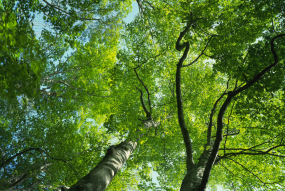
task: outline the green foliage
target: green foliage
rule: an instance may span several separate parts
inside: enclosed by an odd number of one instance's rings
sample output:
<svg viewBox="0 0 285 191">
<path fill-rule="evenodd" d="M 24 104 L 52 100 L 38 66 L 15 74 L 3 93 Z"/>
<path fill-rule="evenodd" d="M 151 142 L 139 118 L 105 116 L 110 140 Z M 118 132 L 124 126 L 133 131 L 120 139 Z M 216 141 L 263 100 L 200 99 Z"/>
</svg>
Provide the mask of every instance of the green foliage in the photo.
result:
<svg viewBox="0 0 285 191">
<path fill-rule="evenodd" d="M 270 46 L 271 39 L 278 34 L 284 33 L 284 5 L 277 1 L 222 1 L 154 0 L 142 1 L 144 9 L 140 17 L 136 16 L 131 23 L 126 24 L 122 20 L 130 11 L 131 1 L 108 0 L 80 1 L 62 1 L 58 4 L 47 1 L 1 1 L 0 6 L 0 112 L 1 155 L 3 162 L 20 152 L 34 147 L 42 150 L 32 150 L 10 161 L 0 172 L 2 183 L 5 183 L 12 177 L 28 172 L 30 177 L 15 187 L 21 189 L 41 180 L 36 189 L 52 190 L 61 185 L 70 186 L 96 166 L 110 145 L 122 140 L 128 140 L 141 135 L 138 146 L 128 161 L 106 190 L 178 190 L 186 173 L 185 147 L 178 123 L 175 88 L 176 65 L 181 57 L 181 53 L 175 50 L 175 44 L 180 33 L 189 23 L 195 22 L 181 42 L 187 41 L 191 44 L 188 57 L 181 72 L 184 116 L 192 142 L 194 161 L 197 162 L 205 147 L 210 114 L 217 99 L 226 91 L 230 91 L 254 78 L 260 71 L 275 61 Z M 275 49 L 279 59 L 279 64 L 266 74 L 257 83 L 234 98 L 224 116 L 224 137 L 219 150 L 219 161 L 212 170 L 208 188 L 214 190 L 217 184 L 231 190 L 277 190 L 284 187 L 284 71 L 284 37 L 275 40 Z M 141 94 L 138 89 L 142 90 L 144 104 L 151 113 L 153 121 L 160 122 L 159 127 L 146 129 L 143 124 L 147 118 L 140 99 Z M 220 100 L 213 116 L 212 139 L 216 137 L 216 119 L 225 97 Z M 39 21 L 46 24 L 39 33 L 34 27 Z M 52 163 L 44 172 L 39 172 L 39 165 Z M 153 182 L 152 175 L 154 171 L 158 173 L 158 184 Z"/>
</svg>

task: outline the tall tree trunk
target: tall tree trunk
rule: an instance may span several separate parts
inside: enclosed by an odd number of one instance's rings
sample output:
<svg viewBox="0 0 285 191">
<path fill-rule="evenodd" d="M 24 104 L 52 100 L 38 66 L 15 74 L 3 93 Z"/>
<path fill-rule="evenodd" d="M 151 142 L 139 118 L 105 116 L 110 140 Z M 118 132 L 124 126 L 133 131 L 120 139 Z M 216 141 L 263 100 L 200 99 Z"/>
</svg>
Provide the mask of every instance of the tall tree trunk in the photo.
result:
<svg viewBox="0 0 285 191">
<path fill-rule="evenodd" d="M 181 185 L 180 191 L 198 191 L 197 188 L 201 183 L 205 168 L 206 168 L 206 164 L 211 153 L 211 149 L 207 150 L 205 149 L 201 156 L 200 156 L 198 164 L 193 166 L 191 169 L 187 170 L 187 173 L 184 178 Z"/>
<path fill-rule="evenodd" d="M 127 141 L 114 146 L 110 146 L 105 156 L 97 166 L 92 170 L 84 177 L 80 179 L 80 180 L 69 189 L 71 191 L 104 191 L 117 173 L 122 167 L 131 154 L 135 149 L 137 145 L 137 143 L 132 141 Z M 61 190 L 65 190 L 67 189 L 63 189 Z"/>
<path fill-rule="evenodd" d="M 77 183 L 70 187 L 70 189 L 62 188 L 62 191 L 67 191 L 65 190 L 74 191 L 104 191 L 121 168 L 135 149 L 140 138 L 144 134 L 140 134 L 134 141 L 124 141 L 117 145 L 112 146 L 108 149 L 106 154 L 104 158 L 98 163 L 98 165 L 85 176 L 78 181 Z M 152 120 L 147 120 L 143 122 L 144 128 L 148 129 L 150 128 L 159 126 L 161 122 L 156 122 Z"/>
</svg>

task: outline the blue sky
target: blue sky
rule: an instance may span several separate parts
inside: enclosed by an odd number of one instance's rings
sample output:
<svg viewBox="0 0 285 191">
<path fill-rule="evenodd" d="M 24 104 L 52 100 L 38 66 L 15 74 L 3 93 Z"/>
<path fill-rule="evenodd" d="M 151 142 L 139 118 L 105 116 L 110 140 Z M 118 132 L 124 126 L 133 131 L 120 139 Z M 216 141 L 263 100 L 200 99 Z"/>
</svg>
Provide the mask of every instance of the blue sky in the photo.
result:
<svg viewBox="0 0 285 191">
<path fill-rule="evenodd" d="M 133 9 L 132 7 L 132 12 L 128 14 L 128 15 L 124 20 L 125 22 L 130 23 L 139 12 L 139 9 L 137 4 L 136 1 L 133 1 L 132 5 Z"/>
</svg>

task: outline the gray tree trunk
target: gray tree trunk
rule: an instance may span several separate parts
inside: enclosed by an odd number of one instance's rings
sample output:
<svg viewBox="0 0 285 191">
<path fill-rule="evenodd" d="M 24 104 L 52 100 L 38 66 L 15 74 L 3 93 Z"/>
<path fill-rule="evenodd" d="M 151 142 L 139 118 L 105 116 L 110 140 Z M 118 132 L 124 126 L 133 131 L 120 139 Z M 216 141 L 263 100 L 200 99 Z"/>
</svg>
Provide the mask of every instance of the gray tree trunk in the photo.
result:
<svg viewBox="0 0 285 191">
<path fill-rule="evenodd" d="M 105 156 L 98 164 L 94 169 L 90 171 L 87 175 L 80 179 L 77 183 L 70 187 L 70 189 L 62 188 L 62 191 L 67 191 L 65 190 L 74 191 L 104 191 L 117 173 L 122 167 L 132 153 L 135 149 L 138 141 L 143 134 L 140 134 L 136 140 L 137 141 L 126 141 L 114 146 L 110 146 Z M 161 122 L 155 122 L 152 120 L 147 120 L 143 122 L 144 128 L 148 129 L 150 128 L 159 126 Z"/>
<path fill-rule="evenodd" d="M 181 185 L 180 191 L 198 191 L 197 188 L 201 183 L 201 182 L 208 159 L 211 153 L 211 152 L 210 148 L 209 150 L 204 150 L 204 151 L 200 157 L 199 160 L 198 164 L 194 165 L 187 173 L 184 178 Z"/>
<path fill-rule="evenodd" d="M 106 154 L 99 164 L 84 177 L 82 178 L 68 190 L 72 191 L 104 191 L 117 173 L 122 167 L 131 154 L 135 149 L 137 145 L 137 143 L 135 142 L 129 141 L 127 142 L 123 142 L 117 145 L 113 146 L 112 146 L 108 149 Z M 61 189 L 63 190 L 67 190 L 68 189 Z"/>
</svg>

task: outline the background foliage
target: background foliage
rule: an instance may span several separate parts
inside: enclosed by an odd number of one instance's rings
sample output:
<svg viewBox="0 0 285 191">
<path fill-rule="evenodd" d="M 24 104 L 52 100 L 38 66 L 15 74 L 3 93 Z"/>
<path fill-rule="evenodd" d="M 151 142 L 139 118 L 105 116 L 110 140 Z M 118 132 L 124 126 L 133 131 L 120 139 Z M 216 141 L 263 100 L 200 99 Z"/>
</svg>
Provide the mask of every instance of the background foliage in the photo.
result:
<svg viewBox="0 0 285 191">
<path fill-rule="evenodd" d="M 284 1 L 233 1 L 141 0 L 140 12 L 131 23 L 124 23 L 122 19 L 131 11 L 131 0 L 47 1 L 49 0 L 19 1 L 3 0 L 0 4 L 0 67 L 1 157 L 2 163 L 0 172 L 2 189 L 6 189 L 8 185 L 16 189 L 31 188 L 40 189 L 54 189 L 61 185 L 70 186 L 87 173 L 100 161 L 109 145 L 135 136 L 138 128 L 143 135 L 137 149 L 106 190 L 146 190 L 151 189 L 178 190 L 186 171 L 184 144 L 178 123 L 175 95 L 175 79 L 176 65 L 182 54 L 174 49 L 180 32 L 194 19 L 200 18 L 183 40 L 190 42 L 190 51 L 181 74 L 183 102 L 186 123 L 194 149 L 194 161 L 198 159 L 207 141 L 207 128 L 211 111 L 216 101 L 224 91 L 229 91 L 247 82 L 263 69 L 274 62 L 269 43 L 273 37 L 284 32 Z M 212 171 L 209 188 L 215 190 L 216 183 L 231 190 L 282 190 L 284 186 L 284 86 L 284 38 L 278 38 L 275 42 L 275 49 L 279 59 L 279 65 L 266 74 L 259 82 L 237 96 L 232 102 L 225 115 L 224 131 L 225 136 L 219 152 L 220 160 Z M 158 128 L 146 130 L 141 126 L 141 121 L 146 119 L 140 100 L 139 89 L 143 91 L 143 97 L 155 120 L 162 122 Z M 45 24 L 40 35 L 36 34 L 35 26 L 40 20 Z M 159 186 L 152 182 L 152 170 L 159 174 L 158 180 Z M 212 136 L 215 136 L 215 120 Z M 217 110 L 222 106 L 218 103 Z M 212 118 L 217 117 L 217 111 Z"/>
</svg>

